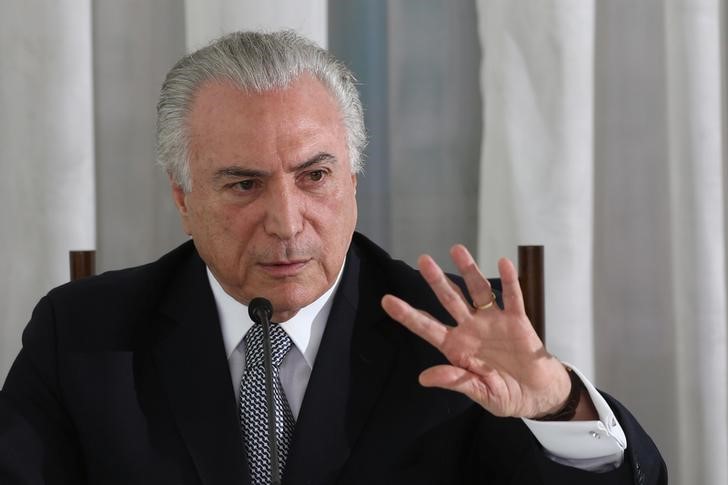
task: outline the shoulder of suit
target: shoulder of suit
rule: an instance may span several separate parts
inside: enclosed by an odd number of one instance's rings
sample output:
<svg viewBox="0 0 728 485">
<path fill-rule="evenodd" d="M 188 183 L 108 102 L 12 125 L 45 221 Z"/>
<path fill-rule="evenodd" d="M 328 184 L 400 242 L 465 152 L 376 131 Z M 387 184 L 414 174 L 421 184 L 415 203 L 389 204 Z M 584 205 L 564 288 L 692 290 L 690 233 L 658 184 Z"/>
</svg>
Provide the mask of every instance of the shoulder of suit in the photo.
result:
<svg viewBox="0 0 728 485">
<path fill-rule="evenodd" d="M 55 335 L 59 348 L 82 350 L 135 349 L 149 337 L 148 330 L 154 328 L 150 325 L 159 315 L 159 306 L 171 286 L 190 265 L 194 265 L 200 274 L 204 274 L 204 264 L 199 257 L 192 242 L 188 241 L 154 262 L 140 266 L 108 272 L 68 283 L 52 290 L 39 303 L 28 327 L 24 341 L 35 335 Z"/>
<path fill-rule="evenodd" d="M 164 290 L 182 265 L 189 262 L 201 261 L 191 240 L 182 244 L 153 262 L 138 266 L 118 270 L 108 271 L 98 275 L 70 282 L 51 290 L 48 295 L 49 299 L 56 302 L 74 301 L 80 299 L 88 301 L 139 303 L 141 299 L 148 299 L 158 294 Z"/>
<path fill-rule="evenodd" d="M 386 251 L 361 234 L 354 233 L 353 245 L 364 264 L 376 266 L 384 283 L 387 287 L 387 291 L 401 298 L 414 306 L 431 314 L 442 321 L 451 323 L 451 318 L 444 310 L 431 289 L 418 270 L 401 260 L 392 258 Z M 462 278 L 456 275 L 449 275 L 452 281 L 464 288 Z"/>
</svg>

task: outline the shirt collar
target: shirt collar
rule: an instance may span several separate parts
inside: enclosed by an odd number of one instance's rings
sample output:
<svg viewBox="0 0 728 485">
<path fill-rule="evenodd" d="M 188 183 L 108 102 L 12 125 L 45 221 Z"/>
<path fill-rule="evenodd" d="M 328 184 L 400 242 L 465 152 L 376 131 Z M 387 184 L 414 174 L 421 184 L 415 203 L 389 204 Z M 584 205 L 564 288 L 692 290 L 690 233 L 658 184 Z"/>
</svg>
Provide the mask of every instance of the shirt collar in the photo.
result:
<svg viewBox="0 0 728 485">
<path fill-rule="evenodd" d="M 322 295 L 315 301 L 298 311 L 295 316 L 285 322 L 279 324 L 288 335 L 304 357 L 308 365 L 312 368 L 329 314 L 333 301 L 333 296 L 340 282 L 344 265 L 342 265 L 334 284 Z M 240 344 L 245 335 L 254 323 L 249 316 L 247 306 L 237 301 L 225 291 L 207 267 L 208 278 L 217 307 L 227 359 Z"/>
</svg>

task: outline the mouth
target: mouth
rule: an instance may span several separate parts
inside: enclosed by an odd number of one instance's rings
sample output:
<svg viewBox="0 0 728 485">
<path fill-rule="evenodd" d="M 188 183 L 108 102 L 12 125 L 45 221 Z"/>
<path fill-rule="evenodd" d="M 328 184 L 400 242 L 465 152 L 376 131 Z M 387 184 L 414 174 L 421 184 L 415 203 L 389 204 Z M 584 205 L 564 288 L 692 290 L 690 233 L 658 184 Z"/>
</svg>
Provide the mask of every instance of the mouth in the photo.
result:
<svg viewBox="0 0 728 485">
<path fill-rule="evenodd" d="M 309 258 L 304 260 L 281 261 L 258 263 L 258 266 L 266 273 L 270 276 L 278 278 L 290 277 L 298 275 L 303 270 L 310 260 Z"/>
</svg>

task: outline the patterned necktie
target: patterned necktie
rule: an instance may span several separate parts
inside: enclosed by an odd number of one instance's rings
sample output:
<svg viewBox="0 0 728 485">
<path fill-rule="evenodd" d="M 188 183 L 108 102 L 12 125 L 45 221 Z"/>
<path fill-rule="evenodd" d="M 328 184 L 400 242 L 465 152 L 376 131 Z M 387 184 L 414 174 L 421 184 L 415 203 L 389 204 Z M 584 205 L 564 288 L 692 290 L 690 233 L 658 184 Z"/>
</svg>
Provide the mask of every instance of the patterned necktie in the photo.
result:
<svg viewBox="0 0 728 485">
<path fill-rule="evenodd" d="M 255 323 L 247 333 L 244 339 L 246 348 L 245 367 L 240 390 L 240 415 L 243 431 L 244 444 L 247 455 L 251 481 L 251 485 L 266 485 L 271 483 L 271 455 L 268 442 L 268 412 L 266 404 L 265 377 L 263 341 L 263 330 L 262 325 Z M 284 469 L 295 424 L 294 419 L 279 379 L 279 367 L 283 359 L 292 346 L 292 342 L 283 329 L 277 324 L 271 324 L 270 328 L 272 368 L 276 427 L 276 443 L 278 451 L 281 476 Z"/>
</svg>

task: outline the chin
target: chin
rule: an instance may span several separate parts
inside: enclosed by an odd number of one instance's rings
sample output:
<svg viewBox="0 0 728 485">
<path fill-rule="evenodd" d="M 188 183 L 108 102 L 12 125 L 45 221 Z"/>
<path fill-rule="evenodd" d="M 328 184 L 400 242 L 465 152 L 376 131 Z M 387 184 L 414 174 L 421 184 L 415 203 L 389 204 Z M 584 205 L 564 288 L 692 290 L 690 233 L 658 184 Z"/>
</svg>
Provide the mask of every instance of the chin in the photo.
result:
<svg viewBox="0 0 728 485">
<path fill-rule="evenodd" d="M 314 302 L 320 295 L 315 294 L 302 288 L 297 288 L 288 290 L 284 289 L 275 291 L 269 298 L 273 306 L 274 314 L 289 313 L 292 315 L 299 311 L 302 308 Z"/>
</svg>

